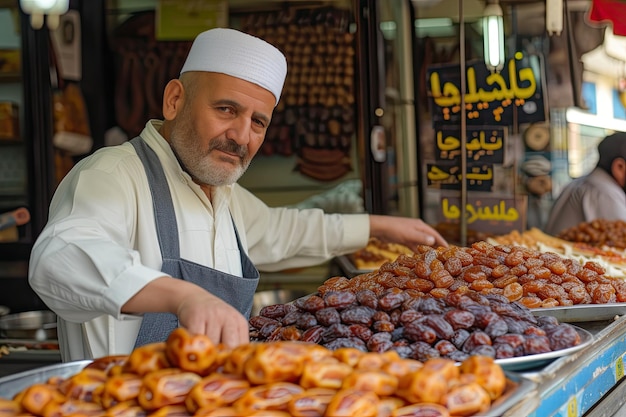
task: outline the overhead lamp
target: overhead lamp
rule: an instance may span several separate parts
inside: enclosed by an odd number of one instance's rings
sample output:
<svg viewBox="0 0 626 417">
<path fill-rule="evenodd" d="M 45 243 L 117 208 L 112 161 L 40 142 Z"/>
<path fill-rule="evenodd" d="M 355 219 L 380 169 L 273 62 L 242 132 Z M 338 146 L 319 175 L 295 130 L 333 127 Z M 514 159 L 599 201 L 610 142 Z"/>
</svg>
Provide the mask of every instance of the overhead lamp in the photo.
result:
<svg viewBox="0 0 626 417">
<path fill-rule="evenodd" d="M 48 28 L 51 30 L 55 30 L 59 24 L 59 16 L 67 12 L 69 8 L 69 0 L 20 0 L 21 7 L 24 13 L 30 15 L 31 26 L 35 29 L 41 29 L 43 26 L 45 14 L 47 16 L 46 20 Z"/>
<path fill-rule="evenodd" d="M 483 30 L 484 58 L 486 66 L 493 72 L 499 71 L 503 68 L 505 60 L 504 41 L 503 12 L 498 0 L 486 0 L 486 5 L 483 12 L 483 16 L 482 20 Z"/>
<path fill-rule="evenodd" d="M 560 35 L 563 29 L 563 14 L 564 16 L 563 0 L 546 0 L 546 29 L 549 35 Z"/>
</svg>

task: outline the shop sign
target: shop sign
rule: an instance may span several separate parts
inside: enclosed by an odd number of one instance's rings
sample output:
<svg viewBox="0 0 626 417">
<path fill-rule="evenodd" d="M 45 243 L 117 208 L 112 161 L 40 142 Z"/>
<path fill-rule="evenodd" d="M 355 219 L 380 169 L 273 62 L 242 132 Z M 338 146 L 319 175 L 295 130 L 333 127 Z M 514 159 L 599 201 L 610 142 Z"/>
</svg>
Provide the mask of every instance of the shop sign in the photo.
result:
<svg viewBox="0 0 626 417">
<path fill-rule="evenodd" d="M 542 87 L 542 66 L 538 55 L 524 55 L 518 52 L 513 59 L 508 60 L 501 72 L 490 72 L 482 60 L 466 62 L 466 85 L 464 93 L 461 88 L 460 69 L 459 64 L 429 67 L 427 73 L 427 85 L 433 124 L 448 123 L 460 124 L 461 116 L 461 99 L 463 95 L 465 107 L 466 121 L 468 125 L 489 125 L 493 124 L 507 126 L 542 121 L 546 120 L 546 112 Z"/>
<path fill-rule="evenodd" d="M 192 40 L 200 33 L 209 29 L 219 27 L 228 27 L 228 0 L 158 0 L 156 8 L 156 31 L 155 36 L 157 40 L 183 41 Z"/>
<path fill-rule="evenodd" d="M 507 234 L 513 230 L 524 231 L 526 220 L 527 195 L 520 195 L 513 197 L 502 197 L 491 194 L 487 196 L 468 195 L 465 209 L 465 213 L 468 229 L 489 233 L 497 235 L 502 234 Z M 438 215 L 440 222 L 456 224 L 460 222 L 461 212 L 461 201 L 459 197 L 453 196 L 442 196 L 440 200 L 440 206 Z"/>
<path fill-rule="evenodd" d="M 463 180 L 460 166 L 452 163 L 440 163 L 436 164 L 427 164 L 427 184 L 429 188 L 449 190 L 461 190 L 461 184 Z M 491 191 L 493 184 L 493 165 L 489 164 L 467 164 L 466 177 L 467 190 L 472 191 Z"/>
<path fill-rule="evenodd" d="M 467 161 L 472 163 L 491 164 L 502 164 L 504 161 L 504 147 L 507 132 L 507 128 L 495 126 L 487 126 L 473 127 L 471 126 L 466 129 L 466 148 Z M 435 144 L 436 148 L 435 157 L 437 163 L 452 162 L 460 166 L 461 162 L 461 131 L 459 126 L 436 125 L 435 128 Z"/>
</svg>

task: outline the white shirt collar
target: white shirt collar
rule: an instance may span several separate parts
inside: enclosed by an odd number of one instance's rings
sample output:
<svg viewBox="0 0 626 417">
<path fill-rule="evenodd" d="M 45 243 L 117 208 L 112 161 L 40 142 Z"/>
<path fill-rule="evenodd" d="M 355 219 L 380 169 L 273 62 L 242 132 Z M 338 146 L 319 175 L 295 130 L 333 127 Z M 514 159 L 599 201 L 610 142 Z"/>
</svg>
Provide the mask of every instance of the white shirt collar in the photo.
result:
<svg viewBox="0 0 626 417">
<path fill-rule="evenodd" d="M 147 122 L 145 127 L 140 135 L 157 154 L 167 170 L 174 172 L 178 172 L 179 175 L 183 176 L 191 187 L 197 188 L 197 191 L 203 193 L 199 186 L 195 183 L 189 174 L 183 170 L 169 143 L 159 132 L 160 129 L 163 124 L 163 120 L 152 119 Z M 215 210 L 221 209 L 223 204 L 227 205 L 230 200 L 232 193 L 233 185 L 228 185 L 215 188 L 213 196 L 213 205 Z"/>
</svg>

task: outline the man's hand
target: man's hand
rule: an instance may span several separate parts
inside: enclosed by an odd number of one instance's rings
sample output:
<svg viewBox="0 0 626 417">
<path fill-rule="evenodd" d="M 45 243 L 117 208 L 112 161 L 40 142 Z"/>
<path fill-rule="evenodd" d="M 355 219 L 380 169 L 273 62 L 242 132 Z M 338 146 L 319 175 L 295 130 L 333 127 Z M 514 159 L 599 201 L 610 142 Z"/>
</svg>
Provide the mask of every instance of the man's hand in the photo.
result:
<svg viewBox="0 0 626 417">
<path fill-rule="evenodd" d="M 222 343 L 229 347 L 235 347 L 249 342 L 249 324 L 245 317 L 237 310 L 219 298 L 200 287 L 190 282 L 167 276 L 153 280 L 124 304 L 122 312 L 132 314 L 155 312 L 167 312 L 177 315 L 181 325 L 192 333 L 205 334 L 216 344 Z"/>
<path fill-rule="evenodd" d="M 192 333 L 206 334 L 214 343 L 222 343 L 231 348 L 249 342 L 249 326 L 248 322 L 240 312 L 230 305 L 219 298 L 203 290 L 202 292 L 184 299 L 178 306 L 177 315 L 181 325 Z"/>
<path fill-rule="evenodd" d="M 370 236 L 379 238 L 384 241 L 399 243 L 411 248 L 413 248 L 418 245 L 441 246 L 448 246 L 446 240 L 433 228 L 419 219 L 403 217 L 376 215 L 370 215 Z"/>
</svg>

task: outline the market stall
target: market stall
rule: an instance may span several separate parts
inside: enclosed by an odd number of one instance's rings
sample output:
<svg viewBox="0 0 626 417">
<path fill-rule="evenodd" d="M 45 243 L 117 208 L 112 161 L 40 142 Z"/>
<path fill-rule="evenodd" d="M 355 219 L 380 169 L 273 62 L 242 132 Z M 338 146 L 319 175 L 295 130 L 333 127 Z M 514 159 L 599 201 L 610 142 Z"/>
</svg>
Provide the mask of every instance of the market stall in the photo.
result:
<svg viewBox="0 0 626 417">
<path fill-rule="evenodd" d="M 612 247 L 593 242 L 573 242 L 531 230 L 520 234 L 516 232 L 464 247 L 437 248 L 419 247 L 414 252 L 400 245 L 371 241 L 367 248 L 343 259 L 358 273 L 351 277 L 329 277 L 315 292 L 291 301 L 264 305 L 250 320 L 251 344 L 231 351 L 176 331 L 177 345 L 171 342 L 135 349 L 130 355 L 55 365 L 0 378 L 0 397 L 24 399 L 27 388 L 56 378 L 55 387 L 66 387 L 63 393 L 90 391 L 96 387 L 117 376 L 133 373 L 149 373 L 143 366 L 192 367 L 198 375 L 189 377 L 188 389 L 217 371 L 215 385 L 205 385 L 202 399 L 215 394 L 225 382 L 223 373 L 245 375 L 248 384 L 241 394 L 267 389 L 278 382 L 291 384 L 282 391 L 300 395 L 307 390 L 333 389 L 322 398 L 304 396 L 319 407 L 317 415 L 330 415 L 327 406 L 339 407 L 345 388 L 357 389 L 371 401 L 367 407 L 379 407 L 376 415 L 399 416 L 423 402 L 436 403 L 439 415 L 492 415 L 518 417 L 617 415 L 623 396 L 624 356 L 626 352 L 626 287 L 621 272 L 621 240 L 614 234 Z M 445 363 L 456 363 L 462 369 L 475 369 L 465 362 L 490 357 L 493 365 L 478 391 L 452 392 L 453 388 L 469 390 L 467 381 L 478 381 L 477 376 L 460 376 L 444 373 L 446 393 L 422 398 L 422 392 L 432 393 L 439 377 L 426 377 L 421 373 L 434 358 L 445 369 Z M 484 398 L 479 394 L 496 384 L 493 377 L 502 371 L 507 384 L 485 403 L 466 405 L 467 398 Z M 200 405 L 197 398 L 194 411 L 189 408 L 191 400 L 176 400 L 167 406 L 175 407 L 181 415 L 197 415 Z M 290 400 L 272 409 L 275 415 L 299 415 L 300 409 Z M 84 370 L 103 366 L 117 370 L 91 380 Z M 246 412 L 267 403 L 266 393 L 247 399 Z M 607 243 L 592 225 L 581 225 L 576 236 L 591 235 Z M 234 401 L 221 411 L 242 412 L 243 402 Z M 464 414 L 450 412 L 461 404 L 471 412 Z M 536 287 L 543 279 L 559 286 Z M 584 295 L 576 285 L 562 284 L 584 282 Z M 197 370 L 201 361 L 213 364 Z M 63 397 L 59 404 L 69 402 L 71 397 Z M 358 258 L 367 259 L 369 263 L 355 262 Z M 298 366 L 292 362 L 303 354 Z M 189 365 L 179 358 L 189 358 Z"/>
<path fill-rule="evenodd" d="M 531 309 L 536 316 L 549 315 L 564 323 L 569 323 L 584 331 L 580 333 L 588 336 L 577 348 L 499 360 L 503 366 L 536 383 L 536 389 L 520 403 L 509 408 L 504 415 L 510 416 L 601 415 L 607 416 L 618 415 L 623 404 L 623 357 L 626 350 L 626 327 L 623 317 L 626 307 L 618 290 L 616 298 L 607 298 L 607 303 L 590 303 L 570 305 L 556 305 Z M 544 253 L 558 253 L 569 259 L 576 259 L 583 265 L 588 262 L 602 266 L 621 281 L 623 274 L 623 242 L 620 231 L 624 228 L 614 222 L 599 221 L 592 224 L 582 224 L 575 230 L 564 231 L 562 235 L 574 241 L 568 241 L 533 230 L 520 234 L 515 232 L 490 241 L 497 245 L 499 240 L 504 244 L 536 249 Z M 350 256 L 344 257 L 339 262 L 346 271 L 346 275 L 357 281 L 377 274 L 364 269 L 378 265 L 387 270 L 391 260 L 406 253 L 407 249 L 400 246 L 371 241 L 368 247 Z M 336 285 L 342 278 L 332 278 L 328 284 Z M 592 297 L 600 297 L 596 292 Z M 607 246 L 608 241 L 614 246 Z"/>
</svg>

